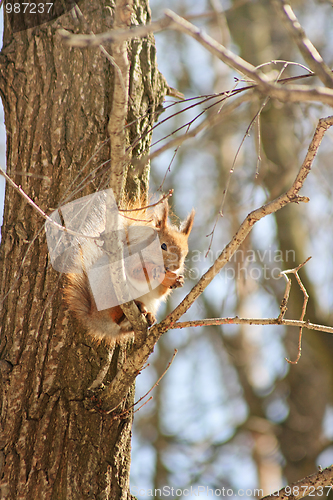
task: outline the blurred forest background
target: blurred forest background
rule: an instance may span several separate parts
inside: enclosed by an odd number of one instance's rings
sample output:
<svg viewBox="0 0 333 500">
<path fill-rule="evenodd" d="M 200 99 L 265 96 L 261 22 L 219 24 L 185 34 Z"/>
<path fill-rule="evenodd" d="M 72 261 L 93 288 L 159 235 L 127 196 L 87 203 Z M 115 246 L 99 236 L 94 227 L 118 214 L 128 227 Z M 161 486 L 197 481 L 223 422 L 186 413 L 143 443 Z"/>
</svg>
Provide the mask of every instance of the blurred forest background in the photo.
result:
<svg viewBox="0 0 333 500">
<path fill-rule="evenodd" d="M 267 494 L 333 463 L 333 363 L 333 337 L 325 333 L 304 330 L 301 359 L 297 365 L 289 365 L 284 357 L 294 360 L 297 355 L 298 329 L 275 326 L 233 326 L 229 325 L 168 331 L 159 341 L 148 366 L 137 379 L 137 398 L 143 395 L 164 371 L 176 347 L 178 353 L 171 367 L 153 393 L 153 399 L 135 414 L 131 476 L 132 487 L 147 489 L 167 486 L 179 488 L 202 485 L 212 488 L 232 488 L 237 498 L 237 490 L 260 488 Z M 290 186 L 303 160 L 319 118 L 332 114 L 330 107 L 310 103 L 284 104 L 270 100 L 263 109 L 259 120 L 247 135 L 247 128 L 265 100 L 258 97 L 244 103 L 222 120 L 219 125 L 185 143 L 176 151 L 169 150 L 152 162 L 151 191 L 175 189 L 171 201 L 175 213 L 182 218 L 195 206 L 196 212 L 195 226 L 191 236 L 185 288 L 176 291 L 160 315 L 160 319 L 176 306 L 228 242 L 249 212 L 282 193 Z M 299 273 L 310 297 L 306 318 L 315 323 L 331 325 L 333 296 L 332 165 L 333 131 L 328 131 L 301 194 L 311 197 L 308 204 L 292 204 L 259 222 L 234 259 L 213 282 L 186 315 L 186 319 L 232 316 L 265 318 L 278 316 L 285 287 L 284 279 L 278 277 L 279 271 L 292 268 L 313 256 Z M 256 66 L 276 60 L 305 64 L 270 1 L 186 0 L 151 0 L 152 20 L 160 19 L 165 8 L 170 8 L 200 27 L 218 41 Z M 195 41 L 177 32 L 167 31 L 156 35 L 159 68 L 171 86 L 183 93 L 187 99 L 228 91 L 245 83 L 237 81 L 239 75 L 205 50 Z M 333 10 L 331 1 L 294 0 L 291 4 L 306 33 L 328 65 L 332 68 Z M 197 117 L 192 126 L 196 126 L 207 114 L 199 116 L 214 101 L 192 100 L 181 103 L 169 97 L 159 121 L 167 120 L 155 130 L 155 149 L 164 143 L 156 143 Z M 282 78 L 308 73 L 302 66 L 268 63 L 265 71 L 276 78 L 283 69 Z M 295 280 L 286 318 L 299 319 L 302 310 L 303 296 Z M 210 237 L 227 185 L 227 196 L 209 253 Z M 229 173 L 240 145 L 234 172 L 229 181 Z M 187 132 L 186 126 L 175 135 Z"/>
</svg>

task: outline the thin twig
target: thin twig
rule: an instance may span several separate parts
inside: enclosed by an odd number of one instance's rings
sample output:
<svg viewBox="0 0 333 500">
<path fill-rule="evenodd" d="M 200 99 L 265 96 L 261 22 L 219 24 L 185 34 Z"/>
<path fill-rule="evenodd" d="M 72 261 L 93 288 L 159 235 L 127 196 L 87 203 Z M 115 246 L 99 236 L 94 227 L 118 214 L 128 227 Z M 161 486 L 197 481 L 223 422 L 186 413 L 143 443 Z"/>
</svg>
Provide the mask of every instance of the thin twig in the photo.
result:
<svg viewBox="0 0 333 500">
<path fill-rule="evenodd" d="M 150 161 L 169 149 L 172 148 L 176 148 L 191 138 L 195 138 L 198 134 L 206 129 L 212 128 L 222 121 L 227 115 L 232 112 L 236 109 L 243 103 L 251 100 L 252 96 L 252 92 L 250 90 L 247 94 L 241 95 L 231 103 L 227 105 L 223 108 L 223 113 L 216 113 L 215 115 L 204 118 L 201 123 L 191 130 L 188 131 L 182 135 L 174 138 L 169 141 L 161 147 L 150 154 L 143 157 L 141 159 L 132 161 L 133 165 L 139 167 L 148 161 Z"/>
<path fill-rule="evenodd" d="M 73 179 L 65 191 L 60 203 L 63 205 L 72 199 L 76 195 L 79 193 L 87 186 L 89 177 L 91 178 L 90 182 L 96 177 L 97 171 L 107 164 L 111 160 L 107 160 L 94 169 L 89 171 L 83 179 L 79 183 L 78 180 L 79 178 L 88 167 L 90 163 L 98 154 L 105 145 L 109 143 L 109 137 L 98 146 L 96 151 L 93 153 L 82 167 L 77 175 Z"/>
<path fill-rule="evenodd" d="M 317 50 L 312 43 L 307 37 L 302 27 L 293 11 L 291 6 L 284 0 L 273 0 L 273 3 L 281 16 L 283 21 L 305 60 L 309 66 L 324 84 L 327 88 L 333 88 L 333 81 L 331 69 L 326 64 Z"/>
<path fill-rule="evenodd" d="M 253 325 L 262 326 L 273 325 L 305 328 L 309 330 L 313 330 L 333 334 L 333 327 L 311 323 L 307 321 L 283 319 L 275 318 L 240 318 L 236 316 L 234 317 L 200 319 L 181 322 L 176 322 L 169 325 L 168 329 L 180 329 L 192 327 L 197 327 L 208 326 L 206 327 L 225 325 Z"/>
<path fill-rule="evenodd" d="M 175 349 L 171 359 L 167 366 L 160 377 L 158 379 L 151 388 L 132 405 L 130 407 L 120 414 L 113 417 L 115 419 L 121 419 L 129 415 L 131 409 L 145 399 L 151 392 L 159 383 L 165 375 L 169 369 L 174 360 L 175 357 L 178 351 L 179 350 Z M 138 412 L 143 406 L 153 399 L 153 395 L 149 399 L 133 412 L 134 413 Z M 112 410 L 113 412 L 115 408 L 110 411 L 111 414 Z"/>
<path fill-rule="evenodd" d="M 283 320 L 284 316 L 286 313 L 288 308 L 288 304 L 291 287 L 291 279 L 290 279 L 283 273 L 280 274 L 285 278 L 286 282 L 286 287 L 283 299 L 282 299 L 280 307 L 280 314 L 278 318 L 279 323 Z"/>
<path fill-rule="evenodd" d="M 24 191 L 21 186 L 17 185 L 5 171 L 0 167 L 0 173 L 6 180 L 14 189 L 16 191 L 26 200 L 28 204 L 32 206 L 42 217 L 45 220 L 61 231 L 76 237 L 91 239 L 96 240 L 96 236 L 91 236 L 76 232 L 69 229 L 59 224 L 50 217 L 30 198 Z"/>
<path fill-rule="evenodd" d="M 168 166 L 161 183 L 157 190 L 157 191 L 161 191 L 163 188 L 163 186 L 169 172 L 170 174 L 171 170 L 171 167 L 177 154 L 180 147 L 179 145 L 175 150 L 171 159 Z"/>
<path fill-rule="evenodd" d="M 226 185 L 223 191 L 223 195 L 221 205 L 215 220 L 212 231 L 206 236 L 211 236 L 207 251 L 205 256 L 208 255 L 212 246 L 215 232 L 219 219 L 219 217 L 223 217 L 223 211 L 229 187 L 231 181 L 231 177 L 234 172 L 236 161 L 246 138 L 250 133 L 252 128 L 255 123 L 258 123 L 258 136 L 259 140 L 258 151 L 258 159 L 256 169 L 256 178 L 258 174 L 260 154 L 260 130 L 259 126 L 260 122 L 260 116 L 264 108 L 269 101 L 270 98 L 267 96 L 248 126 L 234 157 L 232 165 L 228 173 Z M 277 75 L 276 81 L 279 80 L 285 68 L 287 63 L 285 63 L 283 67 L 280 71 L 278 77 Z"/>
<path fill-rule="evenodd" d="M 210 108 L 219 104 L 226 99 L 247 91 L 254 89 L 257 85 L 253 84 L 240 88 L 234 88 L 228 91 L 221 92 L 216 94 L 204 95 L 186 99 L 181 103 L 190 102 L 194 100 L 203 99 L 199 102 L 197 102 L 169 116 L 147 129 L 144 133 L 133 142 L 130 147 L 133 149 L 144 136 L 154 131 L 164 123 L 182 113 L 206 102 L 212 99 L 217 99 L 217 101 L 211 105 L 205 108 L 205 111 L 209 110 Z M 302 64 L 289 61 L 279 60 L 273 60 L 256 67 L 259 68 L 269 64 L 284 63 L 284 65 L 293 65 L 300 66 L 308 71 L 310 73 L 292 77 L 278 79 L 276 83 L 284 84 L 306 78 L 313 77 L 314 75 L 311 71 Z M 175 131 L 155 142 L 152 146 L 156 145 L 161 141 L 171 136 L 176 132 L 187 126 L 189 124 L 184 124 Z M 177 101 L 165 106 L 164 109 L 168 109 L 172 107 L 181 104 Z M 136 119 L 126 125 L 127 127 L 136 122 Z M 237 84 L 246 80 L 236 79 Z M 174 146 L 173 144 L 169 144 L 170 148 Z M 220 114 L 221 108 L 218 111 Z M 190 139 L 192 136 L 188 136 Z M 146 157 L 148 160 L 150 157 Z M 193 123 L 193 119 L 191 123 Z M 186 136 L 184 136 L 185 140 Z"/>
<path fill-rule="evenodd" d="M 146 398 L 149 393 L 156 387 L 165 375 L 169 369 L 174 360 L 175 356 L 177 355 L 178 351 L 177 349 L 174 349 L 174 352 L 171 359 L 162 374 L 154 384 L 147 392 L 147 393 L 142 396 L 139 400 L 135 402 L 133 406 L 137 405 L 139 403 L 145 398 Z"/>
<path fill-rule="evenodd" d="M 220 98 L 225 99 L 230 92 L 222 92 L 218 94 L 214 94 L 207 96 L 200 96 L 193 98 L 183 100 L 181 104 L 189 102 L 196 100 L 201 99 L 201 101 L 190 105 L 176 112 L 160 121 L 156 124 L 148 127 L 143 134 L 135 139 L 131 144 L 130 149 L 133 150 L 143 137 L 149 134 L 168 121 L 185 112 L 205 103 L 206 102 L 211 100 Z M 171 136 L 176 132 L 187 126 L 185 123 L 184 125 L 175 130 L 171 133 L 167 135 L 153 143 L 151 147 Z M 179 101 L 173 102 L 169 105 L 164 107 L 164 111 L 176 105 L 180 105 Z M 219 100 L 211 105 L 205 108 L 204 111 L 207 111 L 222 100 Z M 237 93 L 247 90 L 250 87 L 243 87 L 242 89 L 238 89 Z M 195 119 L 202 115 L 202 111 Z"/>
<path fill-rule="evenodd" d="M 172 189 L 170 189 L 167 193 L 160 198 L 157 202 L 138 208 L 130 209 L 119 209 L 119 212 L 125 213 L 129 212 L 138 211 L 144 210 L 149 208 L 154 207 L 162 203 L 166 200 L 170 198 L 173 194 L 174 190 Z"/>
<path fill-rule="evenodd" d="M 153 396 L 151 396 L 148 400 L 144 402 L 141 406 L 134 411 L 133 414 L 136 413 L 142 409 L 146 404 L 152 400 L 153 400 Z"/>
<path fill-rule="evenodd" d="M 294 86 L 290 85 L 286 87 L 272 83 L 266 75 L 257 71 L 257 68 L 229 50 L 198 28 L 185 19 L 179 16 L 172 11 L 168 9 L 165 12 L 165 17 L 148 25 L 141 26 L 137 26 L 128 30 L 115 30 L 92 37 L 88 35 L 73 35 L 62 29 L 57 31 L 67 43 L 73 46 L 89 46 L 98 45 L 107 41 L 110 42 L 121 43 L 136 37 L 143 37 L 152 32 L 158 32 L 167 29 L 171 29 L 183 32 L 197 40 L 202 45 L 210 52 L 221 60 L 230 67 L 249 78 L 257 84 L 259 90 L 265 94 L 285 102 L 317 101 L 331 105 L 333 104 L 333 89 L 329 88 L 298 86 Z M 328 81 L 330 81 L 329 75 L 327 75 Z"/>
<path fill-rule="evenodd" d="M 237 101 L 225 106 L 222 114 L 219 110 L 215 115 L 211 115 L 204 120 L 195 128 L 191 131 L 172 139 L 157 150 L 139 159 L 132 160 L 133 166 L 141 167 L 147 162 L 157 157 L 167 150 L 173 148 L 177 149 L 183 142 L 193 138 L 203 130 L 211 128 L 216 125 L 225 118 L 228 114 L 232 112 L 244 102 L 252 98 L 252 92 L 250 95 Z M 165 122 L 189 109 L 201 104 L 213 98 L 223 97 L 212 105 L 205 108 L 205 111 L 218 104 L 225 99 L 232 97 L 241 93 L 256 89 L 255 83 L 244 87 L 231 90 L 209 96 L 202 96 L 203 100 L 177 112 L 160 121 L 155 125 L 147 129 L 144 134 L 137 138 L 131 146 L 132 150 L 143 136 L 155 130 Z M 279 79 L 277 83 L 283 85 L 297 80 L 315 76 L 311 71 L 310 73 L 288 78 Z M 152 147 L 170 137 L 183 128 L 187 127 L 188 122 L 166 136 L 152 144 Z M 166 109 L 175 105 L 179 105 L 179 102 L 170 104 Z M 204 113 L 202 111 L 191 123 Z M 195 98 L 187 99 L 186 102 L 199 98 Z M 275 63 L 275 61 L 273 61 L 265 64 Z M 296 63 L 289 62 L 288 64 L 296 64 Z M 302 64 L 297 64 L 305 68 Z M 287 63 L 284 61 L 276 61 L 281 62 Z"/>
<path fill-rule="evenodd" d="M 309 297 L 309 296 L 298 274 L 298 271 L 312 258 L 309 257 L 301 264 L 295 268 L 289 270 L 283 271 L 279 274 L 284 275 L 287 280 L 286 274 L 294 274 L 301 289 L 303 293 L 304 297 L 300 321 L 303 322 Z M 293 364 L 297 364 L 301 356 L 302 344 L 302 340 L 303 326 L 300 326 L 298 344 L 298 352 L 296 360 L 292 361 L 287 358 L 285 358 L 288 363 Z M 291 285 L 291 280 L 288 280 L 290 283 Z M 289 290 L 290 292 L 290 285 Z"/>
</svg>

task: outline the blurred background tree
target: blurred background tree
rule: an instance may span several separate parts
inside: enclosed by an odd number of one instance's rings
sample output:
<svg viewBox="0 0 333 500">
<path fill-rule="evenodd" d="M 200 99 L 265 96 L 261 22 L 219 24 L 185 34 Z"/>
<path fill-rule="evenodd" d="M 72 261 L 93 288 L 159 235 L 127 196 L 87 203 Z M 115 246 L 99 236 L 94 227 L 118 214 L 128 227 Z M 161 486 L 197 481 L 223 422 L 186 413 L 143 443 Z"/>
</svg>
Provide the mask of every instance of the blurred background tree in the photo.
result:
<svg viewBox="0 0 333 500">
<path fill-rule="evenodd" d="M 153 392 L 154 399 L 136 413 L 133 438 L 132 485 L 141 488 L 161 488 L 166 485 L 181 489 L 201 485 L 213 488 L 230 487 L 236 493 L 239 488 L 261 488 L 268 494 L 333 462 L 333 446 L 332 367 L 333 339 L 329 334 L 305 331 L 302 346 L 302 357 L 297 365 L 289 365 L 284 357 L 294 360 L 297 355 L 298 329 L 275 326 L 215 326 L 170 331 L 161 338 L 148 367 L 137 379 L 137 396 L 141 396 L 163 372 L 175 348 L 179 350 L 171 368 Z M 174 189 L 174 212 L 182 218 L 195 206 L 196 220 L 190 243 L 192 251 L 187 263 L 187 292 L 231 238 L 248 212 L 285 191 L 295 176 L 304 158 L 318 119 L 331 113 L 331 109 L 320 104 L 307 103 L 285 104 L 270 99 L 264 107 L 258 121 L 247 136 L 248 126 L 265 101 L 258 96 L 229 114 L 214 128 L 153 161 L 151 176 L 151 191 Z M 259 222 L 227 268 L 217 277 L 186 315 L 186 319 L 229 316 L 252 317 L 277 317 L 285 286 L 278 271 L 295 267 L 311 255 L 313 259 L 299 272 L 310 297 L 306 318 L 312 322 L 332 325 L 332 175 L 332 132 L 328 132 L 302 193 L 311 197 L 308 205 L 291 205 Z M 263 0 L 199 0 L 195 2 L 169 0 L 167 7 L 188 19 L 255 66 L 267 63 L 266 71 L 272 78 L 294 76 L 308 73 L 305 69 L 294 64 L 284 68 L 284 61 L 305 64 L 270 2 Z M 156 34 L 159 67 L 170 85 L 184 94 L 186 99 L 232 90 L 239 83 L 239 75 L 211 55 L 195 41 L 176 31 Z M 330 66 L 332 62 L 332 1 L 291 1 L 292 7 L 310 39 Z M 189 108 L 194 101 L 176 104 L 169 98 L 162 120 L 171 117 L 154 132 L 156 142 L 196 117 L 211 101 L 175 115 L 181 109 Z M 296 319 L 300 317 L 304 295 L 294 281 L 287 316 Z M 166 6 L 164 0 L 151 0 L 152 19 L 161 17 Z M 210 236 L 227 186 L 223 215 L 219 220 L 209 253 Z M 161 318 L 175 306 L 184 294 L 184 290 L 178 290 L 161 313 Z M 229 179 L 234 160 L 235 171 Z"/>
</svg>

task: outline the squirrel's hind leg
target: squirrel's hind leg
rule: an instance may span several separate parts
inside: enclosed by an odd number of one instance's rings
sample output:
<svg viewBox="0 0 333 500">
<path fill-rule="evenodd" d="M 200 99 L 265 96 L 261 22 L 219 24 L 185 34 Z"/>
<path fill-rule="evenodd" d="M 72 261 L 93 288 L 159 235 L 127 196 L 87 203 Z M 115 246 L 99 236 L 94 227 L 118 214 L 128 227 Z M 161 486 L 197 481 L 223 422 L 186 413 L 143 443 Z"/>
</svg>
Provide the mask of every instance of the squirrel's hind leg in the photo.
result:
<svg viewBox="0 0 333 500">
<path fill-rule="evenodd" d="M 148 325 L 148 326 L 152 326 L 156 321 L 156 319 L 154 315 L 150 312 L 147 309 L 144 303 L 136 300 L 135 302 L 139 310 L 146 318 Z"/>
</svg>

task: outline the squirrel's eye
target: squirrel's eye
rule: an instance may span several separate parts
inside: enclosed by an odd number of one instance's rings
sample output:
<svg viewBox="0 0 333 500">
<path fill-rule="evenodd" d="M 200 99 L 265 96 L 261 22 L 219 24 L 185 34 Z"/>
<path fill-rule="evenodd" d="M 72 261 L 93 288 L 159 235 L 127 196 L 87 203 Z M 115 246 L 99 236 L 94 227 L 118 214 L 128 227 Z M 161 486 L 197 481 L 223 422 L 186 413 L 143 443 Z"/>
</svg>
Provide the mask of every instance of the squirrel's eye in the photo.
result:
<svg viewBox="0 0 333 500">
<path fill-rule="evenodd" d="M 164 242 L 161 246 L 162 250 L 166 250 L 165 251 L 167 250 L 167 246 Z"/>
</svg>

